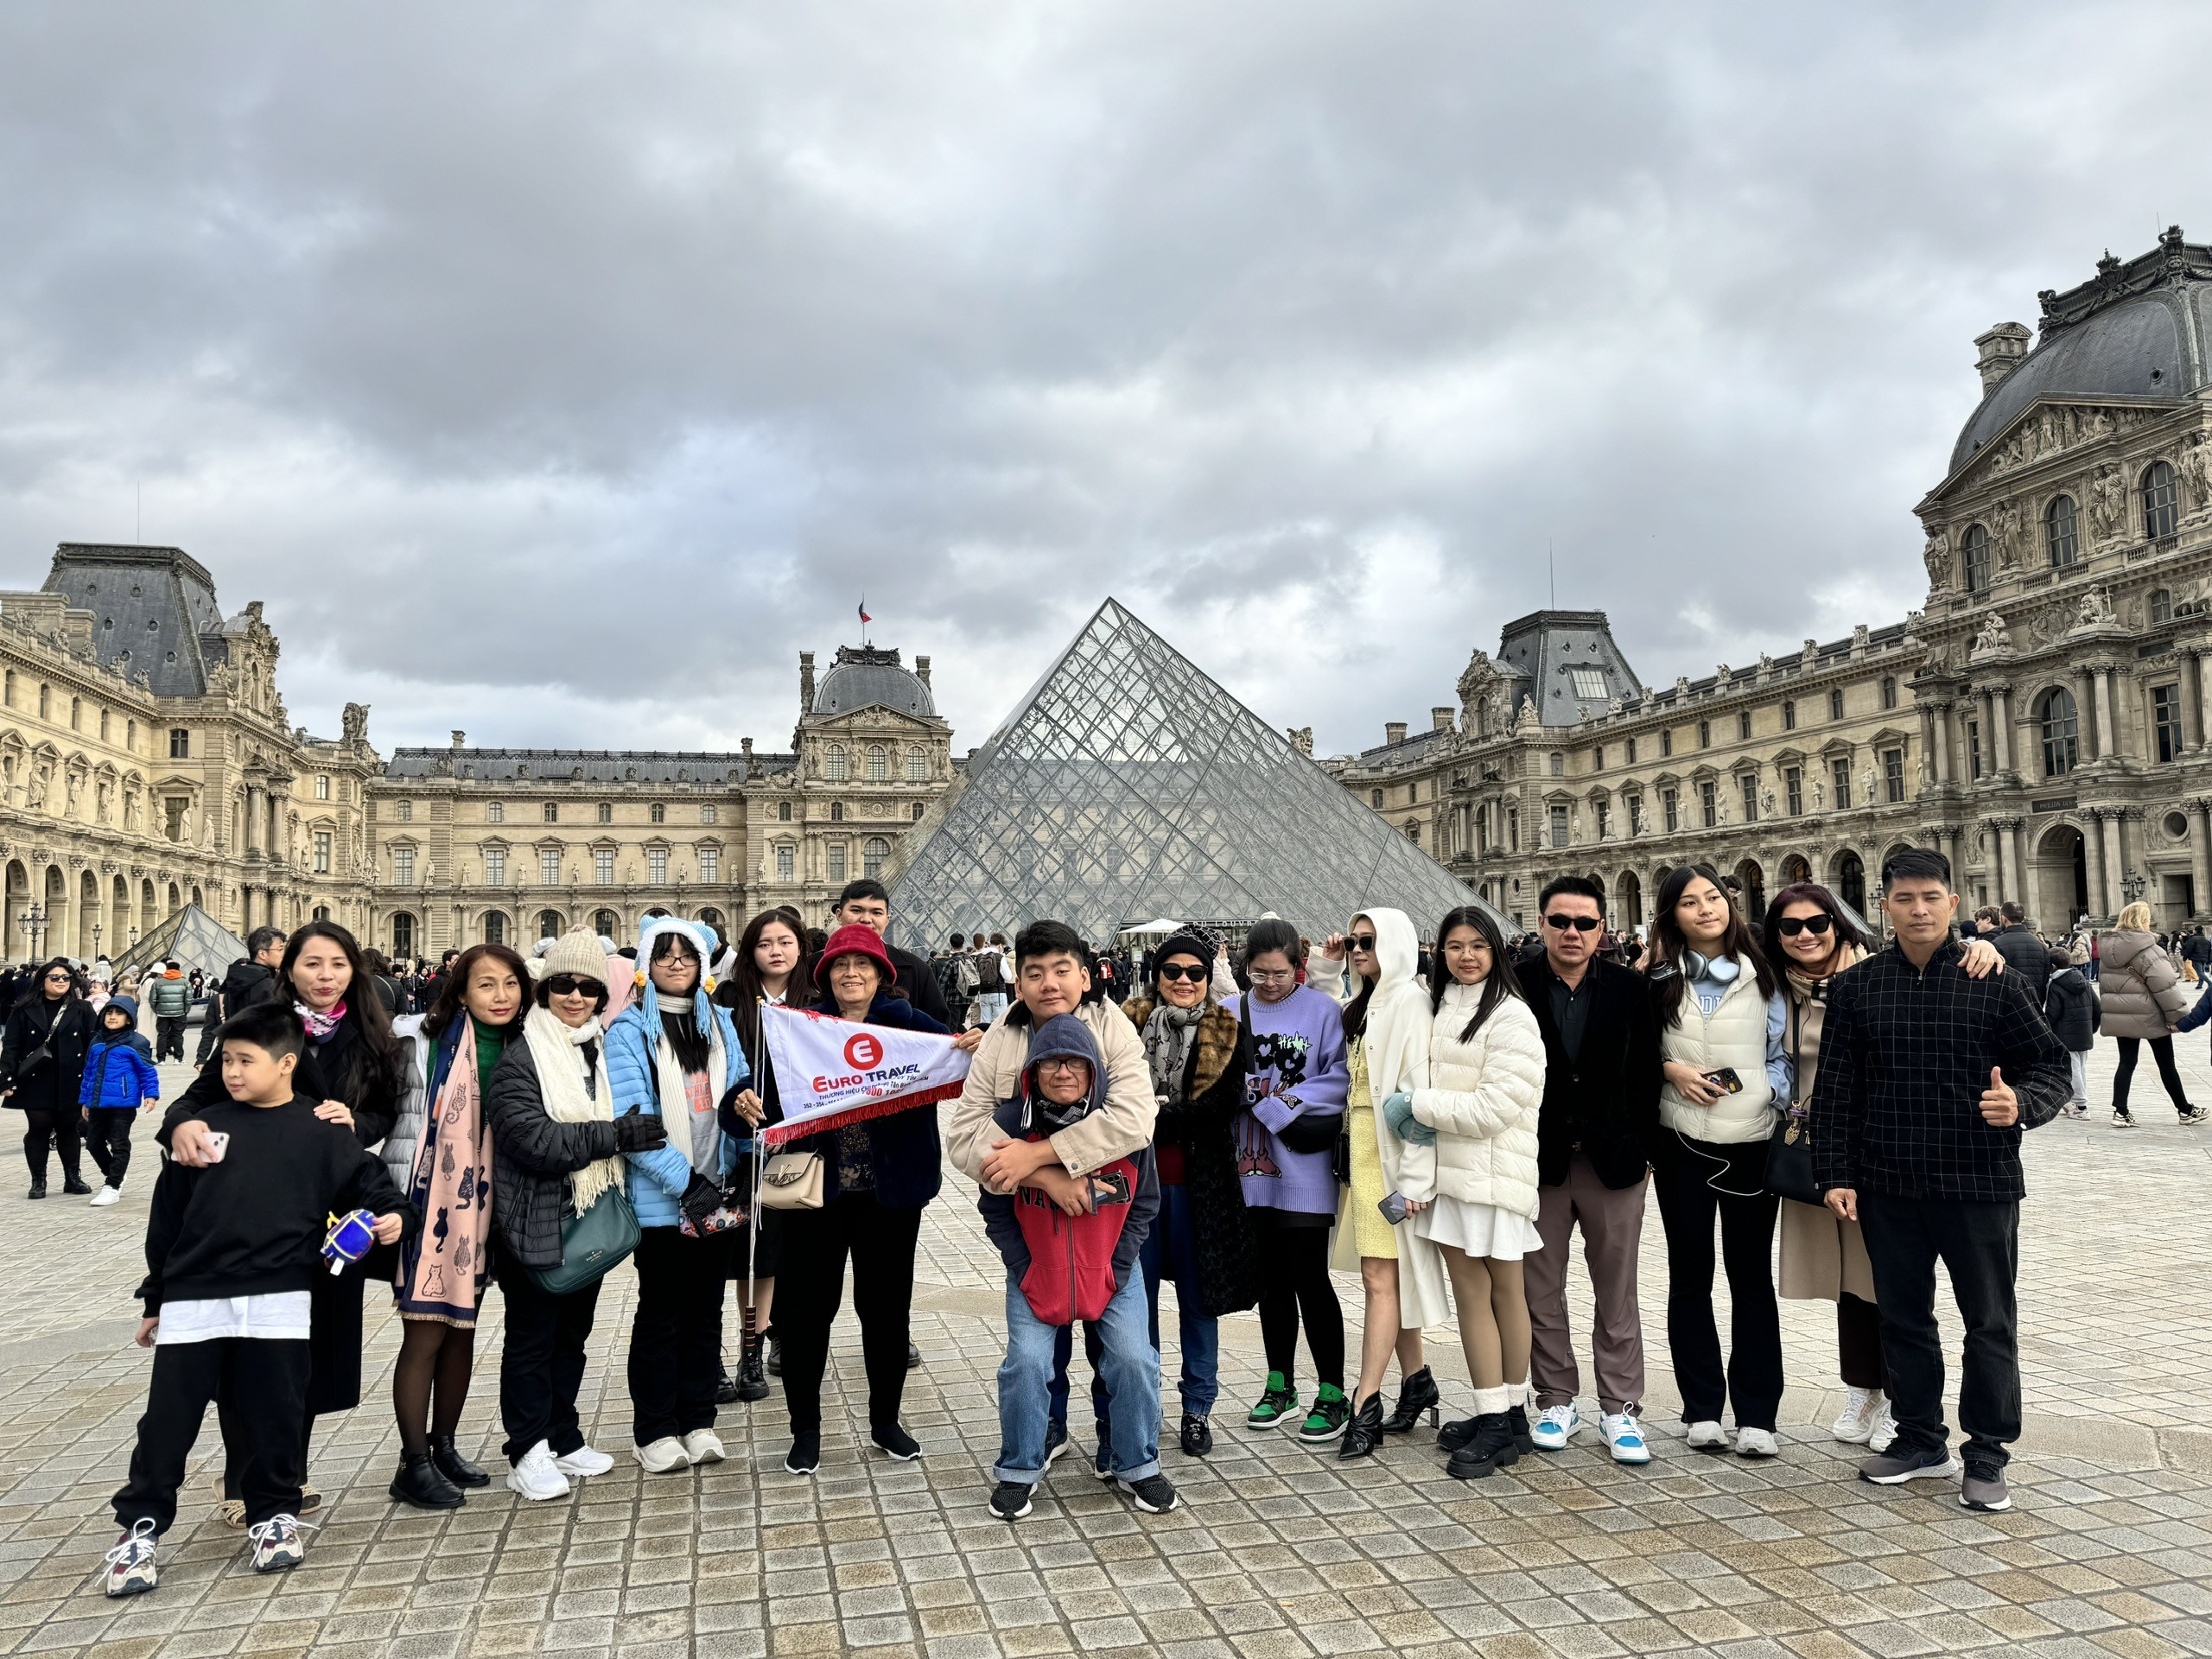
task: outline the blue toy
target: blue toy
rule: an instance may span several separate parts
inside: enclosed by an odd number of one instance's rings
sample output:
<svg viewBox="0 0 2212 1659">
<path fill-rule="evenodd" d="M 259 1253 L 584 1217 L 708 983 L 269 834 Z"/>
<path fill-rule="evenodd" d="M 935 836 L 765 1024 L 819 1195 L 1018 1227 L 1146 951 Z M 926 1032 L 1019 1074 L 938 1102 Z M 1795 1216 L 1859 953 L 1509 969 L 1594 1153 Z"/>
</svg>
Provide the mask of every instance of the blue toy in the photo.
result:
<svg viewBox="0 0 2212 1659">
<path fill-rule="evenodd" d="M 342 1272 L 346 1266 L 361 1259 L 374 1243 L 372 1227 L 374 1219 L 366 1210 L 356 1210 L 342 1217 L 329 1217 L 329 1230 L 321 1253 L 334 1275 Z"/>
</svg>

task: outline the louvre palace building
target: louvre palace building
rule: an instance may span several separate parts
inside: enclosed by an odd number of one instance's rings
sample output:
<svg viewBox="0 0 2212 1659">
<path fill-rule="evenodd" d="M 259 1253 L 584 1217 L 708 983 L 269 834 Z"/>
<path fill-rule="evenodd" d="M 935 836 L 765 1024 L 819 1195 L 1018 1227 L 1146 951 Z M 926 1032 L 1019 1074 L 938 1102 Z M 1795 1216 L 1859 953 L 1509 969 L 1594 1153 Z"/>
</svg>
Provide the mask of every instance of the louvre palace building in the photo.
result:
<svg viewBox="0 0 2212 1659">
<path fill-rule="evenodd" d="M 1864 913 L 1885 853 L 1904 844 L 1941 849 L 1972 904 L 2017 900 L 2047 933 L 2146 899 L 2161 929 L 2212 913 L 2212 247 L 2186 242 L 2177 226 L 2138 258 L 2103 257 L 2089 282 L 2042 295 L 2039 328 L 2001 323 L 1976 339 L 1983 396 L 1934 486 L 1914 509 L 1925 534 L 1926 601 L 1901 619 L 1665 687 L 1642 684 L 1598 612 L 1542 611 L 1505 625 L 1495 658 L 1478 649 L 1422 731 L 1393 723 L 1381 746 L 1326 763 L 1347 788 L 1510 916 L 1533 925 L 1537 891 L 1554 874 L 1579 873 L 1601 882 L 1615 926 L 1647 924 L 1656 886 L 1672 867 L 1704 861 L 1735 875 L 1750 906 L 1798 879 L 1823 880 Z"/>
<path fill-rule="evenodd" d="M 0 867 L 4 875 L 4 956 L 120 954 L 189 901 L 237 932 L 328 916 L 398 957 L 484 939 L 528 942 L 582 924 L 626 943 L 649 913 L 680 913 L 729 931 L 759 907 L 789 902 L 818 920 L 847 878 L 877 871 L 950 777 L 950 726 L 935 712 L 927 656 L 905 668 L 896 650 L 842 645 L 818 681 L 813 653 L 798 658 L 798 718 L 789 749 L 721 753 L 479 748 L 456 731 L 448 747 L 378 753 L 368 741 L 368 709 L 347 704 L 335 739 L 292 725 L 275 680 L 280 647 L 257 601 L 226 618 L 207 569 L 178 548 L 63 543 L 41 588 L 0 594 Z"/>
</svg>

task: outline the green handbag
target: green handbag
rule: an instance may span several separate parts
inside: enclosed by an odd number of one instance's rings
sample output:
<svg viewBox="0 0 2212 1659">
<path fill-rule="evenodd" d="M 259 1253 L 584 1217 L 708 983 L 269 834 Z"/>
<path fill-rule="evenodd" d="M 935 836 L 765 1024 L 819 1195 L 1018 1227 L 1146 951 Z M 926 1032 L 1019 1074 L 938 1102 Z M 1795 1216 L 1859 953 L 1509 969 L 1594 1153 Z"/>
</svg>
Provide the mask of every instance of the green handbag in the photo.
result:
<svg viewBox="0 0 2212 1659">
<path fill-rule="evenodd" d="M 609 1187 L 582 1215 L 566 1214 L 562 1224 L 562 1259 L 558 1267 L 528 1270 L 538 1288 L 550 1295 L 566 1295 L 594 1284 L 636 1250 L 641 1234 L 633 1208 L 620 1187 Z"/>
</svg>

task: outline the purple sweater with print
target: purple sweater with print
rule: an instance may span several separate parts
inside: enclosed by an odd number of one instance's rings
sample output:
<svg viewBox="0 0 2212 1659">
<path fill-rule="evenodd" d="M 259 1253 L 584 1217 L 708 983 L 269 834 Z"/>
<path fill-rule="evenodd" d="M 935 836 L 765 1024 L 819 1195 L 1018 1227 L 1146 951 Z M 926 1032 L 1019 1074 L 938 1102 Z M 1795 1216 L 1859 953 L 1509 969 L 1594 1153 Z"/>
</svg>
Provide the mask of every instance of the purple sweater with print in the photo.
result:
<svg viewBox="0 0 2212 1659">
<path fill-rule="evenodd" d="M 1338 1208 L 1338 1189 L 1328 1150 L 1300 1154 L 1286 1147 L 1277 1131 L 1299 1116 L 1340 1118 L 1345 1104 L 1350 1077 L 1341 1013 L 1332 998 L 1302 984 L 1282 1001 L 1271 1005 L 1255 997 L 1238 1000 L 1240 1015 L 1248 1001 L 1255 1050 L 1252 1071 L 1247 1084 L 1247 1111 L 1237 1117 L 1235 1128 L 1241 1190 L 1246 1206 L 1334 1216 Z"/>
</svg>

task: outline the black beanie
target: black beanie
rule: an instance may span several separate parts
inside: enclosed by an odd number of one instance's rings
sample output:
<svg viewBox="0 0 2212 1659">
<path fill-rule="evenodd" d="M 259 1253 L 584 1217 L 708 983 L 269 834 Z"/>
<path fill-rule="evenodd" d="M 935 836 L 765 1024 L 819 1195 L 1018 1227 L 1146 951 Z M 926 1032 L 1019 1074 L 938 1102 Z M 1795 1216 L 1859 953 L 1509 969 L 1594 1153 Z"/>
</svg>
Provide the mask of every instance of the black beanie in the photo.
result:
<svg viewBox="0 0 2212 1659">
<path fill-rule="evenodd" d="M 1157 965 L 1176 956 L 1187 956 L 1195 957 L 1211 970 L 1217 958 L 1217 948 L 1212 940 L 1197 931 L 1185 928 L 1170 936 L 1155 949 L 1153 958 L 1156 974 Z"/>
</svg>

